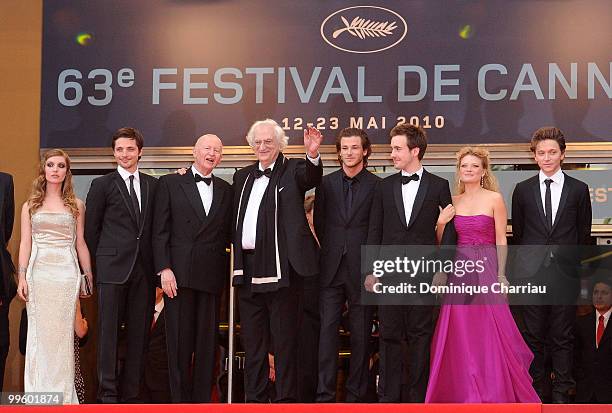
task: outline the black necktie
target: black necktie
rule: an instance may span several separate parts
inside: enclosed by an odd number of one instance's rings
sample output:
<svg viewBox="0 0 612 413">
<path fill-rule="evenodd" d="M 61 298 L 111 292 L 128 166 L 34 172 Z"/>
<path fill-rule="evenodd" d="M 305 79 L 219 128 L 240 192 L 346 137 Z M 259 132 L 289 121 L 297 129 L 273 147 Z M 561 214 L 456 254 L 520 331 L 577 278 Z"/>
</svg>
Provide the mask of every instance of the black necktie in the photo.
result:
<svg viewBox="0 0 612 413">
<path fill-rule="evenodd" d="M 544 181 L 546 185 L 545 198 L 545 210 L 546 220 L 548 227 L 549 230 L 552 229 L 552 204 L 551 187 L 550 187 L 553 180 L 551 179 L 547 179 Z"/>
<path fill-rule="evenodd" d="M 402 175 L 401 179 L 402 185 L 408 184 L 411 181 L 419 181 L 419 177 L 417 173 L 408 176 Z"/>
<path fill-rule="evenodd" d="M 263 171 L 259 170 L 261 169 L 257 169 L 254 171 L 254 175 L 255 179 L 257 179 L 265 175 L 266 177 L 270 178 L 272 171 L 270 168 L 267 168 Z"/>
<path fill-rule="evenodd" d="M 203 182 L 207 184 L 205 185 L 210 185 L 212 181 L 212 177 L 204 177 L 198 174 L 195 174 L 194 177 L 196 184 L 199 182 Z"/>
<path fill-rule="evenodd" d="M 130 196 L 132 204 L 132 206 L 134 210 L 136 218 L 136 221 L 139 226 L 140 222 L 140 208 L 137 196 L 135 191 L 134 182 L 135 177 L 134 175 L 130 175 L 129 179 L 130 183 L 129 190 L 130 188 Z"/>
<path fill-rule="evenodd" d="M 352 207 L 353 197 L 353 185 L 355 181 L 354 178 L 349 177 L 347 176 L 343 176 L 344 182 L 346 182 L 347 192 L 345 195 L 345 206 L 347 214 L 348 215 L 349 215 Z"/>
</svg>

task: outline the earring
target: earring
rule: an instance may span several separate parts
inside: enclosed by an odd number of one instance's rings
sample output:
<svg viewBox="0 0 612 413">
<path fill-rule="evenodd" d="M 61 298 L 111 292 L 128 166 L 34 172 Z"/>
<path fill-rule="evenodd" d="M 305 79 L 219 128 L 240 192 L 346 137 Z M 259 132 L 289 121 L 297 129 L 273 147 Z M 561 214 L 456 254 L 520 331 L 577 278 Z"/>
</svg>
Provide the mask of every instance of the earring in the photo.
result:
<svg viewBox="0 0 612 413">
<path fill-rule="evenodd" d="M 484 187 L 484 173 L 481 177 L 480 183 L 481 187 Z"/>
</svg>

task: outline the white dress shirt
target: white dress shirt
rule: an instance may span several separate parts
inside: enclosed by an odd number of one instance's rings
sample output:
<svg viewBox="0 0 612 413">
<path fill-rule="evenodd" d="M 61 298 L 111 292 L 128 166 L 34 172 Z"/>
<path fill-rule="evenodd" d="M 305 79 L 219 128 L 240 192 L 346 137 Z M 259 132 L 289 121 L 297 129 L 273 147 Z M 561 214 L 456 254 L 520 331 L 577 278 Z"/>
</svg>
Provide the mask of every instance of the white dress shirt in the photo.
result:
<svg viewBox="0 0 612 413">
<path fill-rule="evenodd" d="M 130 181 L 129 177 L 133 175 L 134 177 L 134 187 L 136 195 L 138 200 L 139 206 L 140 211 L 142 211 L 141 198 L 140 183 L 139 172 L 138 167 L 134 173 L 131 173 L 122 167 L 118 165 L 117 170 L 121 177 L 124 180 L 129 194 L 130 192 Z"/>
<path fill-rule="evenodd" d="M 155 304 L 154 310 L 154 322 L 157 322 L 159 316 L 164 307 L 164 301 L 163 299 L 161 300 Z"/>
<path fill-rule="evenodd" d="M 242 239 L 242 250 L 251 250 L 255 249 L 256 243 L 256 234 L 258 213 L 260 205 L 270 180 L 270 178 L 264 175 L 259 178 L 255 179 L 253 185 L 247 205 L 243 222 Z M 312 158 L 307 155 L 307 159 L 313 164 L 318 166 L 320 161 L 320 155 L 316 158 Z M 267 168 L 273 170 L 276 160 Z M 259 162 L 258 169 L 264 172 L 264 169 Z"/>
<path fill-rule="evenodd" d="M 550 177 L 546 176 L 540 169 L 539 176 L 540 188 L 542 203 L 543 208 L 545 213 L 545 199 L 546 187 L 545 180 L 550 179 L 553 181 L 550 185 L 551 190 L 552 222 L 553 226 L 554 225 L 560 201 L 561 195 L 562 190 L 564 182 L 564 174 L 560 168 L 553 176 Z"/>
<path fill-rule="evenodd" d="M 422 167 L 414 173 L 419 176 L 419 181 L 411 181 L 408 183 L 402 185 L 402 195 L 404 208 L 405 212 L 406 224 L 408 225 L 410 221 L 415 199 L 420 185 L 423 172 L 423 168 Z M 402 176 L 408 176 L 413 175 L 406 172 L 402 170 L 401 173 Z"/>
<path fill-rule="evenodd" d="M 197 188 L 203 205 L 206 213 L 208 215 L 211 207 L 213 196 L 213 182 L 209 185 L 202 181 L 196 183 Z M 193 173 L 194 179 L 196 174 L 206 178 L 212 178 L 212 173 L 206 176 L 198 171 L 194 164 L 191 168 L 192 175 Z"/>
</svg>

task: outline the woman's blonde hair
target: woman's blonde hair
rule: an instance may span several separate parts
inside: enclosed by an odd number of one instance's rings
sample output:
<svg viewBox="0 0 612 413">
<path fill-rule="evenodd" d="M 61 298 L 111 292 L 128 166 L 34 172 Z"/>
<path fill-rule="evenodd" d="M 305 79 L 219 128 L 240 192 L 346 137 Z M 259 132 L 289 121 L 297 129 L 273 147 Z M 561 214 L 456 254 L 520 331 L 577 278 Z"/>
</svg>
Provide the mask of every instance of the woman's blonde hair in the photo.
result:
<svg viewBox="0 0 612 413">
<path fill-rule="evenodd" d="M 481 147 L 462 147 L 456 155 L 457 162 L 456 163 L 455 186 L 456 194 L 461 194 L 465 192 L 465 187 L 463 183 L 460 179 L 460 167 L 462 159 L 466 156 L 471 155 L 476 157 L 481 160 L 482 166 L 484 171 L 484 175 L 481 180 L 481 186 L 485 189 L 497 192 L 499 192 L 499 188 L 497 180 L 491 170 L 490 164 L 489 151 Z"/>
<path fill-rule="evenodd" d="M 66 163 L 66 175 L 61 188 L 61 197 L 65 205 L 70 211 L 75 218 L 79 215 L 72 179 L 72 175 L 70 167 L 70 158 L 62 149 L 50 149 L 42 155 L 38 170 L 38 176 L 34 179 L 30 195 L 28 201 L 30 217 L 42 206 L 46 193 L 47 182 L 45 171 L 45 166 L 48 159 L 52 157 L 59 156 L 64 158 Z"/>
</svg>

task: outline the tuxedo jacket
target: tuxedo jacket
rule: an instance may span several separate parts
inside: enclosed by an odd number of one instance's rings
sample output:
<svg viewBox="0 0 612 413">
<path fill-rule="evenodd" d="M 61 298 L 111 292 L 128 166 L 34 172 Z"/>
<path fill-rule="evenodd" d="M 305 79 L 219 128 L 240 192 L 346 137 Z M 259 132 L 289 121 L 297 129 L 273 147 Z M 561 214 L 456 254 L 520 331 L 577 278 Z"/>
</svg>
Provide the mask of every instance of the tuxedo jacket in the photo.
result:
<svg viewBox="0 0 612 413">
<path fill-rule="evenodd" d="M 171 268 L 175 275 L 178 287 L 184 287 L 215 294 L 220 294 L 229 278 L 229 255 L 225 249 L 229 247 L 231 234 L 232 194 L 231 185 L 214 175 L 212 180 L 213 192 L 212 204 L 207 215 L 192 172 L 188 171 L 185 175 L 171 174 L 160 177 L 154 211 L 153 243 L 156 274 L 165 268 Z"/>
<path fill-rule="evenodd" d="M 580 251 L 576 250 L 577 245 L 591 245 L 591 234 L 592 212 L 588 186 L 583 182 L 571 177 L 564 173 L 564 181 L 557 213 L 551 230 L 547 228 L 538 175 L 521 182 L 516 185 L 512 198 L 512 217 L 513 245 L 551 245 L 551 251 L 566 270 L 574 272 Z M 521 269 L 514 272 L 513 276 L 519 278 L 528 278 L 536 274 L 546 258 L 541 248 L 526 247 L 516 249 L 517 259 L 515 263 L 521 262 Z"/>
<path fill-rule="evenodd" d="M 597 312 L 593 311 L 592 313 L 578 317 L 575 324 L 575 342 L 574 353 L 575 363 L 574 370 L 576 382 L 576 402 L 583 403 L 588 403 L 594 394 L 599 403 L 612 403 L 612 322 L 609 321 L 598 347 L 596 347 L 596 322 Z"/>
<path fill-rule="evenodd" d="M 280 256 L 281 268 L 287 268 L 289 263 L 300 276 L 312 276 L 318 274 L 318 246 L 307 222 L 304 207 L 305 192 L 320 184 L 322 176 L 322 163 L 320 159 L 318 167 L 308 160 L 300 159 L 286 159 L 287 165 L 279 178 L 278 187 L 278 217 L 279 245 L 284 244 L 287 248 L 281 248 L 280 253 L 287 256 Z M 234 197 L 234 213 L 233 218 L 234 242 L 240 242 L 242 234 L 235 234 L 241 193 L 247 178 L 260 164 L 257 162 L 251 165 L 241 169 L 236 172 L 233 179 Z M 241 202 L 248 202 L 247 198 Z"/>
<path fill-rule="evenodd" d="M 439 207 L 443 208 L 452 203 L 452 199 L 448 181 L 424 170 L 422 175 L 410 218 L 410 222 L 406 222 L 404 205 L 402 195 L 401 172 L 383 179 L 376 189 L 370 215 L 367 244 L 372 245 L 433 245 L 437 244 L 435 228 L 440 211 Z M 442 243 L 452 245 L 457 241 L 452 220 L 446 225 Z"/>
<path fill-rule="evenodd" d="M 9 302 L 14 296 L 16 292 L 16 287 L 14 279 L 14 268 L 11 256 L 7 249 L 7 245 L 12 233 L 14 220 L 14 189 L 12 176 L 8 174 L 0 172 L 0 299 L 4 302 Z"/>
<path fill-rule="evenodd" d="M 139 255 L 141 255 L 141 262 L 147 274 L 153 275 L 153 260 L 151 240 L 151 234 L 153 211 L 153 203 L 157 186 L 157 179 L 139 172 L 141 199 L 141 213 L 140 226 L 136 221 L 136 216 L 132 206 L 127 186 L 116 170 L 106 175 L 93 180 L 86 199 L 85 228 L 85 239 L 94 262 L 96 279 L 98 283 L 120 284 L 127 282 Z"/>
<path fill-rule="evenodd" d="M 316 190 L 314 205 L 314 223 L 317 236 L 321 245 L 321 249 L 319 282 L 322 287 L 329 286 L 333 281 L 344 254 L 349 271 L 357 286 L 360 282 L 361 266 L 361 246 L 367 243 L 370 212 L 375 189 L 381 179 L 369 171 L 365 170 L 359 174 L 356 194 L 353 199 L 351 210 L 347 213 L 345 206 L 345 199 L 343 178 L 344 174 L 342 169 L 322 177 L 322 183 Z"/>
</svg>

